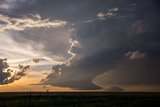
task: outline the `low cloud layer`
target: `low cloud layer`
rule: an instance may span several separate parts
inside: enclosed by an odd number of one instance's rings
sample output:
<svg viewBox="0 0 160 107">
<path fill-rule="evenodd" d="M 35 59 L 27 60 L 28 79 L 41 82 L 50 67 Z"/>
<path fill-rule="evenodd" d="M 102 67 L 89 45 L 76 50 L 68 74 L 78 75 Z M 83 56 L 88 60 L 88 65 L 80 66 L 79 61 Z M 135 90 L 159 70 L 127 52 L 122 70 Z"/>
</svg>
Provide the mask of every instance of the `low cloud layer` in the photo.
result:
<svg viewBox="0 0 160 107">
<path fill-rule="evenodd" d="M 106 89 L 105 90 L 105 91 L 110 92 L 124 92 L 125 90 L 117 86 L 112 86 Z"/>
</svg>

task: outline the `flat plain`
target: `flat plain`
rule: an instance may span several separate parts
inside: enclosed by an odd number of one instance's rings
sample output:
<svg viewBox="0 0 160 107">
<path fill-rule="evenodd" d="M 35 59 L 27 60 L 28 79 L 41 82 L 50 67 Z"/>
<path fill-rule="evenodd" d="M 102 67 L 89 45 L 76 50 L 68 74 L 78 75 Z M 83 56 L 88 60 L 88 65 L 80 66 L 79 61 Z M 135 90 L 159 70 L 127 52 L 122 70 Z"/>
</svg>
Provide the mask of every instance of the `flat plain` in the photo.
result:
<svg viewBox="0 0 160 107">
<path fill-rule="evenodd" d="M 145 93 L 137 92 L 10 92 L 6 93 L 0 93 L 0 107 L 40 107 L 38 106 L 45 107 L 160 107 L 160 93 L 153 93 L 149 92 Z"/>
</svg>

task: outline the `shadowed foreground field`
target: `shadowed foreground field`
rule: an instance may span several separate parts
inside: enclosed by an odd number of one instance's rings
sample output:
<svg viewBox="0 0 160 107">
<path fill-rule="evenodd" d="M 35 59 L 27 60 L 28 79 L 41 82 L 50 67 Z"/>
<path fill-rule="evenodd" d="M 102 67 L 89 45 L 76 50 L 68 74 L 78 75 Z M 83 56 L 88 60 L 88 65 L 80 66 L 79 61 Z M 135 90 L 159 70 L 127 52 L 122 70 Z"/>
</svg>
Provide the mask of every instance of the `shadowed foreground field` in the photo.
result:
<svg viewBox="0 0 160 107">
<path fill-rule="evenodd" d="M 30 107 L 28 106 L 37 107 L 139 107 L 137 106 L 144 107 L 160 107 L 160 93 L 101 93 L 103 92 L 99 93 L 91 92 L 90 93 L 86 92 L 80 93 L 81 92 L 74 93 L 76 92 L 69 93 L 61 92 L 57 93 L 47 92 L 49 93 L 33 92 L 34 93 L 26 92 L 22 92 L 20 93 L 0 93 L 0 107 Z"/>
</svg>

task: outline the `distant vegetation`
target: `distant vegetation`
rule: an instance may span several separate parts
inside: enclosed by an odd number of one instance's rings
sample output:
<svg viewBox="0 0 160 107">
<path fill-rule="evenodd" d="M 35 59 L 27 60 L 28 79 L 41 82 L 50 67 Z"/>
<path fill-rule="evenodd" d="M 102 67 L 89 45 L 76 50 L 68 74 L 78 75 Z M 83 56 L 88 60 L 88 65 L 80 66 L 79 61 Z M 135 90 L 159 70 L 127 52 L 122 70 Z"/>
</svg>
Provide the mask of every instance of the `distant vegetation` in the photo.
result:
<svg viewBox="0 0 160 107">
<path fill-rule="evenodd" d="M 70 93 L 61 93 L 63 92 L 55 93 L 49 92 L 45 93 L 35 92 L 37 93 L 26 92 L 24 93 L 0 93 L 0 107 L 44 107 L 160 107 L 160 93 L 89 93 L 85 92 L 81 93 L 80 92 L 74 93 L 76 92 Z"/>
</svg>

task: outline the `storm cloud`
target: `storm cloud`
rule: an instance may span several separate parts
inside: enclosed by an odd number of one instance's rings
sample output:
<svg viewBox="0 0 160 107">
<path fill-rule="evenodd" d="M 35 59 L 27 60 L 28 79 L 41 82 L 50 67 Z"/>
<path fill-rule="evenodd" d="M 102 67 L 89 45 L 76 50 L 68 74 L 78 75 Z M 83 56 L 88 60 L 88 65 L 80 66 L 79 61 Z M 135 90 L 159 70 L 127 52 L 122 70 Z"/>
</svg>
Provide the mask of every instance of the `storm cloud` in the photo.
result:
<svg viewBox="0 0 160 107">
<path fill-rule="evenodd" d="M 159 36 L 160 32 L 157 30 L 160 25 L 159 20 L 158 22 L 159 17 L 159 13 L 158 9 L 152 1 L 145 1 L 141 2 L 129 2 L 131 3 L 126 2 L 129 7 L 117 7 L 115 10 L 113 6 L 113 8 L 119 15 L 124 17 L 119 18 L 115 17 L 112 17 L 108 19 L 100 20 L 96 20 L 81 24 L 77 31 L 73 33 L 71 37 L 74 42 L 74 40 L 78 41 L 78 45 L 72 47 L 71 51 L 76 55 L 72 60 L 72 62 L 69 67 L 65 64 L 53 66 L 53 73 L 49 74 L 47 78 L 41 81 L 46 84 L 51 84 L 57 86 L 76 88 L 85 89 L 98 89 L 92 82 L 96 76 L 104 73 L 111 69 L 115 68 L 121 64 L 129 64 L 136 63 L 137 66 L 135 68 L 137 72 L 141 72 L 141 77 L 139 74 L 139 80 L 145 80 L 140 82 L 148 85 L 155 84 L 160 82 L 158 79 L 153 79 L 153 82 L 148 81 L 144 82 L 148 76 L 144 76 L 146 72 L 147 75 L 151 73 L 153 77 L 150 78 L 159 78 L 155 75 L 159 74 L 159 69 L 157 69 L 158 63 L 159 56 L 155 56 L 159 53 L 160 46 L 159 48 Z M 145 24 L 141 23 L 135 24 L 138 20 L 143 20 Z M 129 59 L 140 59 L 137 63 Z M 143 67 L 145 64 L 149 65 L 147 70 Z M 136 75 L 133 67 L 132 72 Z M 153 28 L 149 30 L 145 30 L 151 27 Z M 125 80 L 126 82 L 129 78 L 125 79 Z M 142 67 L 139 70 L 138 67 Z M 158 70 L 150 69 L 154 68 Z M 127 69 L 126 72 L 130 72 Z M 126 56 L 130 58 L 128 59 L 126 57 Z M 116 83 L 112 85 L 117 85 Z M 61 75 L 58 73 L 61 72 Z M 121 76 L 125 78 L 127 77 Z M 137 84 L 139 83 L 134 83 Z"/>
<path fill-rule="evenodd" d="M 124 85 L 136 86 L 137 85 L 143 85 L 152 87 L 153 85 L 157 86 L 160 82 L 157 76 L 160 74 L 159 70 L 160 56 L 159 57 L 160 49 L 160 30 L 159 32 L 160 24 L 160 18 L 159 3 L 155 0 L 125 0 L 121 1 L 113 0 L 101 0 L 101 3 L 97 0 L 60 0 L 62 1 L 54 0 L 38 0 L 35 5 L 26 5 L 22 8 L 17 8 L 12 10 L 13 17 L 1 9 L 5 14 L 0 14 L 1 16 L 0 26 L 1 31 L 0 33 L 2 37 L 0 42 L 3 47 L 0 48 L 2 56 L 18 57 L 20 59 L 23 57 L 29 60 L 35 58 L 47 61 L 49 61 L 49 65 L 38 67 L 35 69 L 43 70 L 50 67 L 53 73 L 46 73 L 49 74 L 45 78 L 41 80 L 40 84 L 49 85 L 79 89 L 90 90 L 103 88 L 111 90 L 126 90 Z M 8 51 L 10 47 L 14 49 L 12 51 Z M 13 56 L 16 52 L 17 56 Z M 33 14 L 34 12 L 40 14 Z M 13 44 L 12 46 L 9 42 Z M 51 63 L 53 63 L 51 68 Z"/>
</svg>

